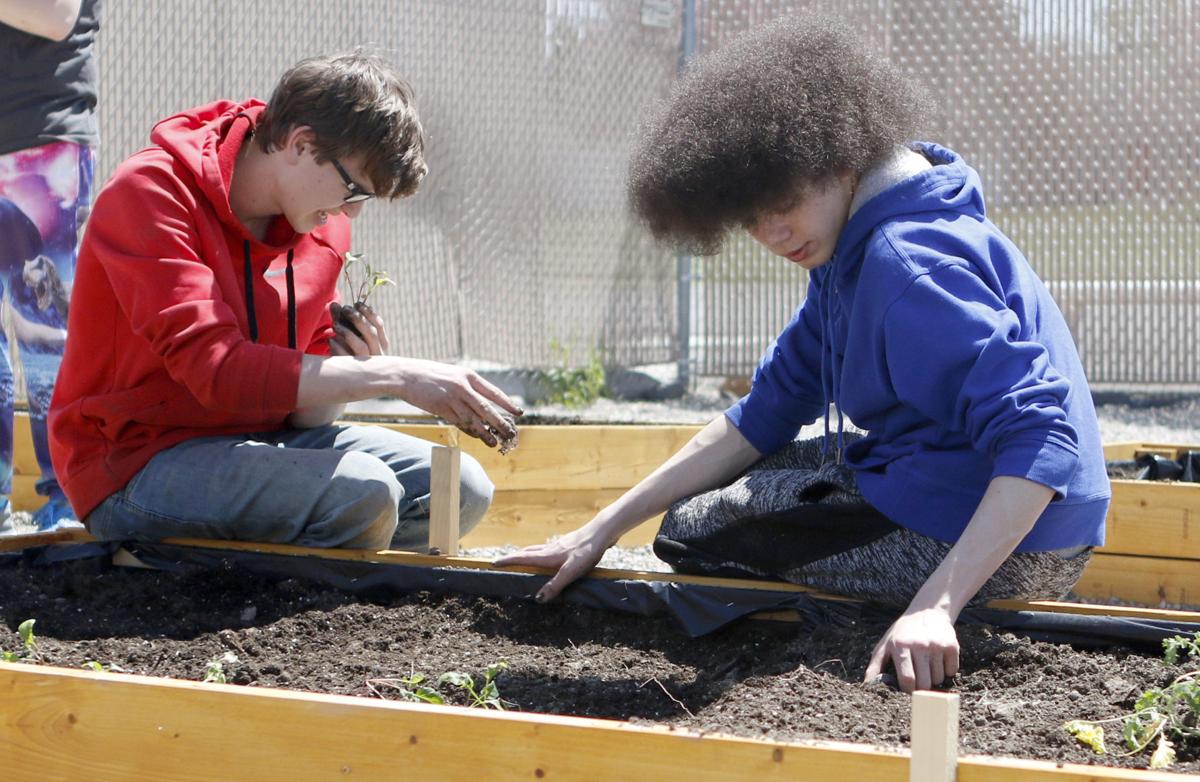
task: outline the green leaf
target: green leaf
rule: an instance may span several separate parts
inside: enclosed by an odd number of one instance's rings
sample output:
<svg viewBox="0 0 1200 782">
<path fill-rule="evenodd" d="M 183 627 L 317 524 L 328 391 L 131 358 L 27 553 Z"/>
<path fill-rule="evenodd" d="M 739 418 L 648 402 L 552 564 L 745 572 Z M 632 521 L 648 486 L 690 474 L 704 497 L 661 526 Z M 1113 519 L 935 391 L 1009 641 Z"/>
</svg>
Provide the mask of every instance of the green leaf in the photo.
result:
<svg viewBox="0 0 1200 782">
<path fill-rule="evenodd" d="M 448 684 L 470 690 L 474 690 L 474 680 L 470 675 L 462 672 L 454 671 L 441 674 L 437 681 L 437 685 Z"/>
<path fill-rule="evenodd" d="M 20 654 L 17 652 L 0 651 L 0 660 L 12 663 L 19 662 L 21 658 Z"/>
<path fill-rule="evenodd" d="M 411 693 L 416 699 L 427 703 L 439 705 L 444 705 L 445 701 L 442 695 L 432 688 L 426 687 L 420 687 Z"/>
<path fill-rule="evenodd" d="M 1154 769 L 1167 768 L 1174 764 L 1176 757 L 1174 749 L 1170 741 L 1167 740 L 1165 736 L 1160 734 L 1158 744 L 1151 757 L 1149 768 Z"/>
<path fill-rule="evenodd" d="M 1135 714 L 1128 717 L 1122 722 L 1122 737 L 1127 747 L 1131 752 L 1135 752 L 1141 749 L 1146 743 L 1148 738 L 1145 734 L 1145 727 L 1138 716 Z"/>
<path fill-rule="evenodd" d="M 1157 705 L 1162 694 L 1161 690 L 1151 689 L 1144 692 L 1136 701 L 1134 707 L 1134 712 L 1140 712 L 1152 709 Z"/>
<path fill-rule="evenodd" d="M 93 660 L 89 660 L 84 663 L 81 667 L 87 669 L 99 672 L 103 672 L 105 669 L 103 665 L 97 661 Z"/>
<path fill-rule="evenodd" d="M 36 620 L 31 618 L 21 622 L 18 628 L 18 632 L 25 648 L 32 650 L 36 644 L 36 640 L 34 634 L 34 627 Z"/>
<path fill-rule="evenodd" d="M 1089 747 L 1097 754 L 1103 755 L 1107 751 L 1105 746 L 1103 729 L 1097 724 L 1083 720 L 1074 720 L 1064 723 L 1064 729 L 1073 736 L 1081 743 Z"/>
</svg>

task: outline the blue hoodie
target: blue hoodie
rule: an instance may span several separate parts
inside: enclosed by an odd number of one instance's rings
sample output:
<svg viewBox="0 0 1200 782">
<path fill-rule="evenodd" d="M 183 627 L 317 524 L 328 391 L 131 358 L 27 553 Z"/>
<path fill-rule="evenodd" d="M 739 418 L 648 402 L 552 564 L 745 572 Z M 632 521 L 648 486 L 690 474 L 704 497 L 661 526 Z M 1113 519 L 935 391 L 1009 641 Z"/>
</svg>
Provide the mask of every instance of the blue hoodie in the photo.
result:
<svg viewBox="0 0 1200 782">
<path fill-rule="evenodd" d="M 791 441 L 802 426 L 828 415 L 829 403 L 837 405 L 839 450 L 842 413 L 869 433 L 844 449 L 845 463 L 855 470 L 863 497 L 897 524 L 942 541 L 956 541 L 973 515 L 992 477 L 1018 476 L 1053 488 L 1056 496 L 1016 550 L 1044 551 L 1102 544 L 1110 490 L 1094 408 L 1079 357 L 1061 312 L 1018 248 L 986 218 L 979 176 L 952 151 L 930 143 L 913 146 L 934 165 L 874 195 L 851 215 L 839 237 L 832 259 L 811 273 L 806 301 L 767 351 L 755 374 L 751 392 L 725 413 L 756 450 L 767 455 Z"/>
</svg>

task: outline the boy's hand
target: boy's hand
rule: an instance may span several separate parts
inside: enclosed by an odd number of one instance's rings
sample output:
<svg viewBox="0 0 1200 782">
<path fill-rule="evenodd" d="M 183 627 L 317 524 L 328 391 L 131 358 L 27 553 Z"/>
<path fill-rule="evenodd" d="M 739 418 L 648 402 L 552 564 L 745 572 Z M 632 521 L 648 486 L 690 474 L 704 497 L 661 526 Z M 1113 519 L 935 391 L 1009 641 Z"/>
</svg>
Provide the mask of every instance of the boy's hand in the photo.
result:
<svg viewBox="0 0 1200 782">
<path fill-rule="evenodd" d="M 405 368 L 400 396 L 406 401 L 443 419 L 467 433 L 481 440 L 490 447 L 494 447 L 501 441 L 510 441 L 516 438 L 517 430 L 512 416 L 521 416 L 523 411 L 499 389 L 472 370 L 450 364 L 418 359 L 405 359 Z"/>
<path fill-rule="evenodd" d="M 959 643 L 949 614 L 940 609 L 926 609 L 903 614 L 888 630 L 875 647 L 863 680 L 868 682 L 880 675 L 890 660 L 893 666 L 900 688 L 909 694 L 915 690 L 926 690 L 957 674 L 959 667 Z"/>
<path fill-rule="evenodd" d="M 362 357 L 377 355 L 385 355 L 390 347 L 383 321 L 375 311 L 365 303 L 360 302 L 353 305 L 342 305 L 335 302 L 329 305 L 335 333 L 330 342 L 331 355 L 348 355 Z"/>
<path fill-rule="evenodd" d="M 539 591 L 536 596 L 537 602 L 545 602 L 558 596 L 564 588 L 593 569 L 609 546 L 588 533 L 587 526 L 545 543 L 526 547 L 516 552 L 500 557 L 492 563 L 498 566 L 511 565 L 527 565 L 554 568 L 558 571 Z"/>
</svg>

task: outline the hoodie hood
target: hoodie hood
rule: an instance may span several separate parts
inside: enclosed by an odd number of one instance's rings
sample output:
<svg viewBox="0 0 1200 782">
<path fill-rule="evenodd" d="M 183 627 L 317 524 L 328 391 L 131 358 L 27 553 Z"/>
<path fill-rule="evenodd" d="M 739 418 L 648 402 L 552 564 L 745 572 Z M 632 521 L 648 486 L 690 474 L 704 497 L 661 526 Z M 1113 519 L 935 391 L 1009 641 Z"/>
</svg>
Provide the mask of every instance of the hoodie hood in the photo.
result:
<svg viewBox="0 0 1200 782">
<path fill-rule="evenodd" d="M 304 235 L 295 231 L 281 214 L 270 224 L 265 240 L 260 240 L 250 233 L 233 212 L 230 203 L 230 192 L 234 167 L 243 145 L 251 142 L 252 132 L 265 108 L 265 104 L 256 98 L 242 102 L 220 101 L 178 113 L 157 123 L 151 133 L 151 141 L 169 154 L 192 175 L 226 232 L 248 244 L 257 272 L 262 273 L 273 258 L 296 246 Z"/>
<path fill-rule="evenodd" d="M 945 211 L 982 220 L 986 217 L 981 184 L 977 174 L 957 153 L 934 143 L 916 141 L 908 149 L 924 157 L 931 165 L 917 168 L 905 163 L 897 156 L 888 159 L 861 176 L 859 191 L 852 206 L 852 212 L 836 243 L 833 260 L 828 264 L 826 274 L 832 273 L 839 279 L 851 274 L 863 258 L 863 245 L 875 230 L 885 222 L 934 211 Z"/>
</svg>

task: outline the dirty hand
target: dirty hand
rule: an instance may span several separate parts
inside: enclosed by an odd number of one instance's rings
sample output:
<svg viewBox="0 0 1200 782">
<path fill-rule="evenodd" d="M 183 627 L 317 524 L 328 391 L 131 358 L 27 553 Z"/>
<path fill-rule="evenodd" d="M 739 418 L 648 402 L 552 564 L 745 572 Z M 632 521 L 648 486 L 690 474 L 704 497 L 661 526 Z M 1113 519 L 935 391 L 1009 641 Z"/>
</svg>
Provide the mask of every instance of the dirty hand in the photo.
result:
<svg viewBox="0 0 1200 782">
<path fill-rule="evenodd" d="M 946 611 L 932 608 L 906 612 L 888 630 L 876 646 L 863 680 L 869 682 L 881 674 L 890 658 L 900 687 L 903 691 L 926 690 L 957 674 L 959 667 L 959 644 L 950 616 Z"/>
<path fill-rule="evenodd" d="M 361 357 L 385 355 L 390 347 L 383 321 L 375 311 L 365 303 L 359 302 L 353 305 L 343 305 L 335 302 L 330 304 L 330 311 L 333 322 L 334 335 L 330 342 L 331 354 Z"/>
<path fill-rule="evenodd" d="M 512 416 L 520 416 L 523 412 L 499 389 L 472 370 L 444 363 L 415 359 L 409 359 L 406 364 L 400 396 L 406 401 L 441 418 L 492 447 L 502 440 L 512 440 L 518 432 L 511 417 L 505 415 L 505 411 Z"/>
<path fill-rule="evenodd" d="M 536 599 L 540 602 L 545 602 L 558 596 L 564 588 L 594 568 L 611 544 L 599 540 L 584 527 L 545 543 L 527 547 L 517 552 L 497 558 L 493 564 L 498 566 L 509 565 L 529 565 L 542 567 L 557 568 L 555 575 L 537 592 Z"/>
</svg>

